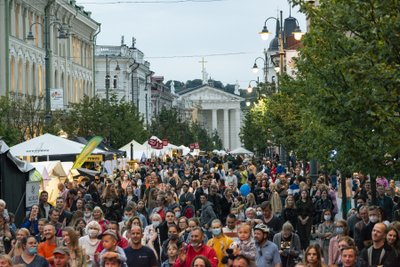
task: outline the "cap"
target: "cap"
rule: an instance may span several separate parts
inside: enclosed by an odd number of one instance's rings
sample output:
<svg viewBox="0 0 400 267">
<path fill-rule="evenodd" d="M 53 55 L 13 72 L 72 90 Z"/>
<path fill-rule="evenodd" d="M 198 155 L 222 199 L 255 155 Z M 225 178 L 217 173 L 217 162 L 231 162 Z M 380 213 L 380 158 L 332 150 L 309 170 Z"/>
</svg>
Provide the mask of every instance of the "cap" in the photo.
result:
<svg viewBox="0 0 400 267">
<path fill-rule="evenodd" d="M 102 239 L 103 236 L 109 235 L 116 239 L 118 242 L 119 238 L 118 235 L 114 232 L 111 230 L 107 230 L 105 231 L 97 237 L 99 238 L 97 239 Z"/>
<path fill-rule="evenodd" d="M 68 255 L 69 256 L 70 254 L 68 248 L 64 247 L 58 247 L 54 249 L 53 254 L 53 255 L 56 254 Z"/>
<path fill-rule="evenodd" d="M 265 233 L 269 233 L 270 231 L 270 230 L 267 225 L 266 225 L 262 223 L 258 224 L 254 227 L 254 230 L 259 230 Z"/>
</svg>

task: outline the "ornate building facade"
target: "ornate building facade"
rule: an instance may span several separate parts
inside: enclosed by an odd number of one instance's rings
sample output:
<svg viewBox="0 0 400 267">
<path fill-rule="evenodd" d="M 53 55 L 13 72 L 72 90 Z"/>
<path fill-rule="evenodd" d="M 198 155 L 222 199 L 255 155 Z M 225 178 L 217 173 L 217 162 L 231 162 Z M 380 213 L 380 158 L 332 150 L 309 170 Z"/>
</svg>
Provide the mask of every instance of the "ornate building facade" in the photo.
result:
<svg viewBox="0 0 400 267">
<path fill-rule="evenodd" d="M 77 103 L 85 95 L 94 96 L 94 77 L 93 70 L 95 38 L 100 29 L 100 24 L 91 18 L 91 12 L 85 11 L 83 6 L 77 6 L 75 0 L 3 0 L 0 7 L 0 95 L 14 94 L 21 95 L 46 96 L 46 87 L 62 89 L 64 108 L 70 103 Z M 46 69 L 46 54 L 48 55 L 48 64 Z M 46 86 L 46 75 L 49 75 L 47 81 Z M 48 48 L 46 53 L 46 43 Z"/>
</svg>

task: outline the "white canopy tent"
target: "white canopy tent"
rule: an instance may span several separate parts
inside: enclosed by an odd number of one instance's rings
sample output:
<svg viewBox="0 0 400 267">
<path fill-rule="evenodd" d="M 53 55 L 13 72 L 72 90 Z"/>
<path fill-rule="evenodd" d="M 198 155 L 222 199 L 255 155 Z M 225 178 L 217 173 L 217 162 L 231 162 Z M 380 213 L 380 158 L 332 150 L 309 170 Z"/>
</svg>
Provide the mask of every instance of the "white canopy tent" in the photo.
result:
<svg viewBox="0 0 400 267">
<path fill-rule="evenodd" d="M 60 137 L 53 135 L 47 133 L 43 135 L 31 139 L 16 145 L 10 148 L 12 155 L 21 157 L 26 156 L 44 156 L 61 155 L 80 154 L 85 145 L 80 143 L 76 142 Z M 91 153 L 96 154 L 103 154 L 106 152 L 97 148 Z"/>
<path fill-rule="evenodd" d="M 182 145 L 177 148 L 181 150 L 182 150 L 182 154 L 185 156 L 190 153 L 190 149 L 187 147 L 183 145 Z"/>
<path fill-rule="evenodd" d="M 229 152 L 229 154 L 236 155 L 246 155 L 253 156 L 254 154 L 254 153 L 242 147 L 238 147 L 240 148 L 237 148 Z"/>
<path fill-rule="evenodd" d="M 147 149 L 147 147 L 141 144 L 134 140 L 132 140 L 127 144 L 120 148 L 118 149 L 126 152 L 126 158 L 129 159 L 130 159 L 131 155 L 131 144 L 133 145 L 132 150 L 133 148 L 133 159 L 139 160 L 143 157 L 142 156 L 144 152 L 146 155 Z"/>
</svg>

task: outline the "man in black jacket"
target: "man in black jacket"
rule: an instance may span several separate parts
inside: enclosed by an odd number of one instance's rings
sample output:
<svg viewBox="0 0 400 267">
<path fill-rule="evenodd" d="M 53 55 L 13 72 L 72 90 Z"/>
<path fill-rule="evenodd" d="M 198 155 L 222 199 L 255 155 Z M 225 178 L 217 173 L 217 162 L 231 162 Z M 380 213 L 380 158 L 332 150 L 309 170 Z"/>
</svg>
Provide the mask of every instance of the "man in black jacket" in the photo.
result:
<svg viewBox="0 0 400 267">
<path fill-rule="evenodd" d="M 39 218 L 43 218 L 47 219 L 49 214 L 49 211 L 54 208 L 49 202 L 48 204 L 48 192 L 46 191 L 42 191 L 40 195 L 39 212 Z"/>
<path fill-rule="evenodd" d="M 396 262 L 397 258 L 396 252 L 390 246 L 386 244 L 385 239 L 386 241 L 387 228 L 384 223 L 376 223 L 373 228 L 372 233 L 372 240 L 373 244 L 369 248 L 365 248 L 361 253 L 361 257 L 364 262 L 373 267 L 378 266 L 393 267 L 398 266 Z"/>
</svg>

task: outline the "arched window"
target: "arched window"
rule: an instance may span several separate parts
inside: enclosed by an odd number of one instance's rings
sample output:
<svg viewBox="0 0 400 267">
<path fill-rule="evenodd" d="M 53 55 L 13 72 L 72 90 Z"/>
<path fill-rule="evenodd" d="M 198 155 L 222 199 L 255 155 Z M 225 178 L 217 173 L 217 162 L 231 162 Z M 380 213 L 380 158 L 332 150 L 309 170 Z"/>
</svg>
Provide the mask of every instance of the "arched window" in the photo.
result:
<svg viewBox="0 0 400 267">
<path fill-rule="evenodd" d="M 113 88 L 116 89 L 117 89 L 117 84 L 118 76 L 116 75 L 114 75 L 113 84 Z"/>
</svg>

